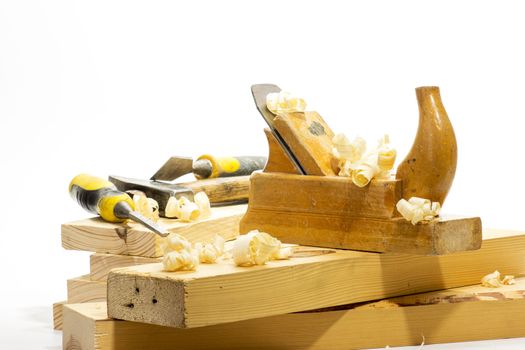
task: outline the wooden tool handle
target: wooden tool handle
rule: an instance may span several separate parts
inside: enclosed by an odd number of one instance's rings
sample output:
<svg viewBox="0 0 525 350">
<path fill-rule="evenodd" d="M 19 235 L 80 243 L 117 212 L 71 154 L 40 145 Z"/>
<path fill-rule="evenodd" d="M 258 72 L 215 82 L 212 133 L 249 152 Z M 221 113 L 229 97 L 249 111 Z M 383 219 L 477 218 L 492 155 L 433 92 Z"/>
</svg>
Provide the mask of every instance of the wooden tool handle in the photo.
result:
<svg viewBox="0 0 525 350">
<path fill-rule="evenodd" d="M 454 130 L 441 100 L 439 87 L 418 87 L 416 93 L 419 109 L 419 125 L 415 140 L 410 151 L 397 168 L 396 178 L 403 180 L 403 198 L 407 199 L 414 196 L 429 199 L 442 205 L 452 185 L 457 165 L 457 144 Z"/>
<path fill-rule="evenodd" d="M 249 180 L 250 176 L 235 176 L 235 177 L 207 179 L 185 183 L 181 183 L 180 185 L 190 188 L 196 193 L 202 191 L 208 195 L 211 203 L 221 203 L 233 201 L 242 201 L 248 199 L 249 189 Z"/>
</svg>

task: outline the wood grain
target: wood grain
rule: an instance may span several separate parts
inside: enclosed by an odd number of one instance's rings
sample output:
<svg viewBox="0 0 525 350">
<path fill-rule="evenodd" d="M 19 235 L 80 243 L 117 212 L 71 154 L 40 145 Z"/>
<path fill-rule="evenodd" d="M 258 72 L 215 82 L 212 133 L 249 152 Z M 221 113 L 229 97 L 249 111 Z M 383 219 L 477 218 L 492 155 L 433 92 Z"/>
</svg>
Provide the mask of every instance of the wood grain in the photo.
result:
<svg viewBox="0 0 525 350">
<path fill-rule="evenodd" d="M 114 268 L 118 268 L 130 266 L 147 264 L 161 262 L 163 258 L 148 258 L 136 256 L 94 253 L 90 257 L 90 279 L 93 281 L 100 281 L 105 282 L 110 270 Z"/>
<path fill-rule="evenodd" d="M 344 177 L 310 176 L 270 173 L 254 173 L 251 178 L 249 205 L 249 210 L 265 210 L 288 213 L 303 213 L 313 215 L 377 218 L 390 218 L 394 216 L 396 203 L 402 198 L 401 180 L 374 180 L 368 186 L 361 188 L 353 184 L 350 178 Z"/>
<path fill-rule="evenodd" d="M 157 257 L 162 256 L 160 245 L 163 239 L 138 224 L 134 224 L 130 227 L 125 224 L 108 223 L 99 218 L 92 218 L 83 220 L 62 224 L 62 246 L 66 249 L 81 250 L 102 253 L 151 257 Z M 212 217 L 194 222 L 186 223 L 170 219 L 162 219 L 158 222 L 170 231 L 184 236 L 192 242 L 210 240 L 216 233 L 228 240 L 235 238 L 238 234 L 238 228 L 239 222 L 246 210 L 246 204 L 212 208 Z M 127 232 L 127 238 L 123 239 L 119 236 Z"/>
<path fill-rule="evenodd" d="M 65 301 L 61 301 L 63 302 L 58 302 L 53 304 L 52 306 L 53 316 L 53 329 L 56 330 L 62 330 L 63 328 L 63 307 L 67 302 Z"/>
<path fill-rule="evenodd" d="M 271 173 L 258 173 L 251 176 L 250 196 L 248 210 L 240 223 L 240 232 L 244 233 L 256 229 L 270 233 L 284 242 L 322 247 L 361 250 L 365 251 L 407 253 L 425 255 L 440 255 L 469 250 L 479 249 L 481 242 L 481 218 L 441 218 L 435 221 L 413 225 L 401 217 L 395 218 L 395 205 L 402 195 L 401 181 L 373 181 L 364 188 L 357 187 L 348 178 L 321 176 L 307 176 Z"/>
<path fill-rule="evenodd" d="M 105 301 L 107 292 L 106 293 L 107 286 L 106 282 L 96 281 L 91 281 L 88 274 L 84 276 L 78 277 L 67 280 L 67 289 L 68 303 L 81 303 L 99 301 Z"/>
<path fill-rule="evenodd" d="M 457 144 L 454 130 L 441 100 L 440 92 L 438 87 L 418 87 L 416 93 L 419 109 L 419 125 L 413 146 L 405 158 L 397 168 L 396 177 L 403 180 L 403 196 L 406 200 L 414 196 L 429 199 L 443 204 L 452 184 L 455 174 L 457 163 Z"/>
<path fill-rule="evenodd" d="M 413 225 L 402 218 L 390 219 L 376 219 L 335 216 L 315 215 L 303 213 L 294 213 L 268 210 L 250 209 L 241 222 L 240 232 L 245 233 L 255 229 L 269 233 L 284 242 L 311 246 L 357 250 L 375 252 L 386 252 L 425 255 L 442 255 L 471 250 L 480 249 L 482 239 L 480 218 L 443 217 L 436 221 L 426 224 Z"/>
<path fill-rule="evenodd" d="M 248 198 L 249 188 L 249 176 L 234 176 L 236 177 L 222 178 L 206 179 L 179 184 L 182 186 L 191 188 L 194 193 L 200 192 L 202 191 L 206 193 L 209 198 L 211 203 L 215 203 L 236 201 L 245 200 Z"/>
<path fill-rule="evenodd" d="M 332 139 L 334 134 L 330 128 L 319 114 L 313 111 L 305 111 L 307 112 L 290 113 L 286 113 L 275 117 L 273 123 L 275 128 L 281 136 L 288 146 L 305 171 L 306 175 L 335 175 L 332 166 L 332 150 L 333 146 Z"/>
<path fill-rule="evenodd" d="M 102 303 L 67 305 L 64 311 L 64 328 L 63 339 L 64 349 L 103 350 L 172 349 L 175 343 L 178 348 L 205 349 L 260 349 L 264 348 L 287 349 L 342 349 L 383 348 L 387 346 L 401 346 L 420 345 L 424 337 L 425 344 L 493 339 L 525 336 L 525 298 L 525 283 L 521 279 L 518 284 L 504 291 L 494 290 L 477 286 L 453 291 L 447 290 L 432 293 L 434 303 L 419 304 L 420 296 L 411 296 L 415 304 L 397 304 L 397 299 L 363 305 L 358 307 L 348 306 L 340 310 L 288 314 L 193 329 L 181 329 L 109 319 L 106 313 L 106 305 Z M 451 302 L 450 295 L 456 293 L 469 297 L 458 298 Z M 487 293 L 500 293 L 500 297 L 486 297 Z"/>
<path fill-rule="evenodd" d="M 231 260 L 209 265 L 202 264 L 196 272 L 167 273 L 161 271 L 161 264 L 152 264 L 113 270 L 108 276 L 108 314 L 114 318 L 175 327 L 190 328 L 211 325 L 372 300 L 455 287 L 477 283 L 482 276 L 497 269 L 506 274 L 525 275 L 525 234 L 521 232 L 487 230 L 481 250 L 440 256 L 419 256 L 399 254 L 379 254 L 334 249 L 332 253 L 326 254 L 327 249 L 316 248 L 323 253 L 302 257 L 295 257 L 286 261 L 273 261 L 264 266 L 248 267 L 235 267 Z"/>
<path fill-rule="evenodd" d="M 285 153 L 272 132 L 267 127 L 264 130 L 268 143 L 269 147 L 269 155 L 268 160 L 264 169 L 264 172 L 275 172 L 282 173 L 299 174 L 295 166 L 290 159 Z"/>
</svg>

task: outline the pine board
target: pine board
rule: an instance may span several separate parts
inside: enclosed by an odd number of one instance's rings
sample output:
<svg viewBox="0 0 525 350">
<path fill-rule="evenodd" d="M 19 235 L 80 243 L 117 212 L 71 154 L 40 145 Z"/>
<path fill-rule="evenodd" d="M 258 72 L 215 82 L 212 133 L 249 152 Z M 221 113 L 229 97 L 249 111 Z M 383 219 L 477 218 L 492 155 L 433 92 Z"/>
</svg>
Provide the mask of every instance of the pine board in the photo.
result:
<svg viewBox="0 0 525 350">
<path fill-rule="evenodd" d="M 52 306 L 53 316 L 53 329 L 56 330 L 62 330 L 63 326 L 63 307 L 67 302 L 65 301 L 61 301 L 63 302 L 58 302 L 53 304 Z"/>
<path fill-rule="evenodd" d="M 246 267 L 235 267 L 231 261 L 223 261 L 217 264 L 201 264 L 196 272 L 163 272 L 161 264 L 150 264 L 113 270 L 108 276 L 108 315 L 113 318 L 181 328 L 192 328 L 321 308 L 456 287 L 478 283 L 481 277 L 497 269 L 506 274 L 525 275 L 525 236 L 524 232 L 486 230 L 482 249 L 442 256 L 423 256 L 369 253 L 352 251 L 303 247 L 311 252 L 317 250 L 319 254 L 308 254 L 285 261 L 273 261 L 264 266 Z"/>
<path fill-rule="evenodd" d="M 68 303 L 80 303 L 100 301 L 105 301 L 107 292 L 107 283 L 100 281 L 94 281 L 90 280 L 89 275 L 85 275 L 67 280 L 67 289 Z"/>
<path fill-rule="evenodd" d="M 66 249 L 88 251 L 102 253 L 151 257 L 163 256 L 160 247 L 163 238 L 137 224 L 130 227 L 124 224 L 108 223 L 99 218 L 91 218 L 63 224 L 61 228 L 62 234 L 62 246 Z M 194 222 L 186 223 L 171 219 L 160 219 L 159 223 L 170 231 L 184 236 L 192 242 L 210 240 L 216 233 L 228 240 L 235 238 L 238 234 L 239 221 L 246 211 L 247 205 L 228 206 L 212 208 L 212 217 Z M 127 239 L 119 237 L 127 231 Z"/>
<path fill-rule="evenodd" d="M 423 297 L 416 295 L 405 298 L 401 306 L 396 299 L 367 304 L 356 307 L 348 306 L 340 310 L 295 313 L 192 329 L 181 329 L 109 319 L 106 314 L 106 303 L 95 303 L 68 305 L 64 308 L 64 319 L 63 348 L 67 350 L 79 349 L 88 350 L 122 350 L 155 349 L 160 350 L 177 348 L 188 349 L 340 349 L 383 348 L 387 346 L 401 346 L 420 345 L 424 337 L 425 344 L 429 344 L 517 337 L 525 336 L 525 282 L 522 278 L 517 285 L 499 289 L 492 289 L 479 286 L 434 292 Z M 428 300 L 433 302 L 421 304 L 421 300 Z"/>
<path fill-rule="evenodd" d="M 160 262 L 163 258 L 150 258 L 135 256 L 109 254 L 95 253 L 90 256 L 90 279 L 93 281 L 101 281 L 106 282 L 109 273 L 111 269 L 153 263 Z"/>
</svg>

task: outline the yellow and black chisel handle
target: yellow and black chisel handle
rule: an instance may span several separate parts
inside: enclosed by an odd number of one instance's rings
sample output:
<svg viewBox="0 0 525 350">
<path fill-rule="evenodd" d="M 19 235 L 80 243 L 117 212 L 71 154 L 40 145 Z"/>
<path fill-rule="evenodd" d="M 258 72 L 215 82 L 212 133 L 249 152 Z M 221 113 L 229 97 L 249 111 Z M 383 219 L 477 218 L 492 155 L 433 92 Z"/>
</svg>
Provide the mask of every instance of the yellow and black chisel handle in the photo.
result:
<svg viewBox="0 0 525 350">
<path fill-rule="evenodd" d="M 113 183 L 97 177 L 86 174 L 80 174 L 73 178 L 69 186 L 69 192 L 71 196 L 79 205 L 92 214 L 99 215 L 105 220 L 109 222 L 122 222 L 129 219 L 140 223 L 156 233 L 164 237 L 170 233 L 165 230 L 152 221 L 141 214 L 134 211 L 134 202 L 128 194 L 118 190 Z"/>
<path fill-rule="evenodd" d="M 199 179 L 223 177 L 240 176 L 249 175 L 257 170 L 263 169 L 267 161 L 267 158 L 263 156 L 249 156 L 227 157 L 217 157 L 207 154 L 198 157 L 194 163 L 193 168 L 194 175 Z"/>
</svg>

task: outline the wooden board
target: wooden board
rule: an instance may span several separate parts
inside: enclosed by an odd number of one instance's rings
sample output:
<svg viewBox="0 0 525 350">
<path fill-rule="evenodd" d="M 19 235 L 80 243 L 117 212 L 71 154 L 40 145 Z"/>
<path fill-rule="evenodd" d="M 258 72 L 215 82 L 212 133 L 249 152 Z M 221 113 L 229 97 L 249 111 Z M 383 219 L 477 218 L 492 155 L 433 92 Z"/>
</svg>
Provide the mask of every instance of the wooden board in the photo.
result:
<svg viewBox="0 0 525 350">
<path fill-rule="evenodd" d="M 525 232 L 487 230 L 483 246 L 480 250 L 441 256 L 420 256 L 396 254 L 384 254 L 314 248 L 301 248 L 310 250 L 309 254 L 299 254 L 287 261 L 273 261 L 264 266 L 248 267 L 235 267 L 231 261 L 225 261 L 218 264 L 201 264 L 196 272 L 163 273 L 161 264 L 152 264 L 113 270 L 108 276 L 108 314 L 113 318 L 184 328 L 191 328 L 353 303 L 478 283 L 482 276 L 497 269 L 505 274 L 525 275 Z"/>
<path fill-rule="evenodd" d="M 130 228 L 123 224 L 108 223 L 97 217 L 83 220 L 62 224 L 62 245 L 65 249 L 80 250 L 102 253 L 140 256 L 149 257 L 157 257 L 162 256 L 160 245 L 163 238 L 151 232 L 137 224 Z M 228 240 L 232 239 L 238 235 L 239 222 L 246 210 L 246 205 L 229 206 L 212 208 L 212 216 L 206 219 L 188 223 L 184 223 L 177 220 L 162 219 L 158 222 L 170 231 L 184 236 L 192 242 L 210 240 L 216 233 Z M 127 231 L 127 240 L 119 237 Z"/>
<path fill-rule="evenodd" d="M 107 286 L 106 282 L 94 281 L 90 280 L 89 275 L 79 277 L 70 279 L 67 280 L 67 289 L 68 303 L 79 303 L 99 301 L 105 301 L 107 292 Z"/>
<path fill-rule="evenodd" d="M 434 292 L 423 297 L 417 296 L 406 297 L 401 304 L 395 299 L 355 307 L 349 306 L 339 310 L 296 313 L 191 329 L 181 329 L 108 319 L 105 303 L 66 305 L 64 312 L 63 348 L 67 350 L 77 349 L 96 350 L 173 349 L 175 343 L 177 348 L 206 349 L 342 349 L 383 348 L 387 346 L 405 346 L 425 344 L 493 339 L 525 336 L 525 282 L 522 278 L 515 286 L 507 287 L 503 290 L 486 288 L 478 286 L 450 291 Z M 421 304 L 422 299 L 433 302 Z"/>
<path fill-rule="evenodd" d="M 457 217 L 451 218 L 443 217 L 431 222 L 414 225 L 402 218 L 394 217 L 396 212 L 395 205 L 401 197 L 402 182 L 396 180 L 382 181 L 373 181 L 364 188 L 357 187 L 348 178 L 319 176 L 306 176 L 270 173 L 258 173 L 251 176 L 250 195 L 248 210 L 240 223 L 240 232 L 244 233 L 256 229 L 269 233 L 284 242 L 312 246 L 380 252 L 389 252 L 426 255 L 440 255 L 469 250 L 479 249 L 482 240 L 481 229 L 481 221 L 479 217 L 463 218 Z"/>
<path fill-rule="evenodd" d="M 67 302 L 65 301 L 61 301 L 63 302 L 58 302 L 53 304 L 52 308 L 53 312 L 53 329 L 56 330 L 62 330 L 63 328 L 63 307 Z"/>
<path fill-rule="evenodd" d="M 160 262 L 162 261 L 162 257 L 156 258 L 150 258 L 135 256 L 109 254 L 95 253 L 90 256 L 90 279 L 93 281 L 106 281 L 110 270 L 116 268 Z"/>
</svg>

